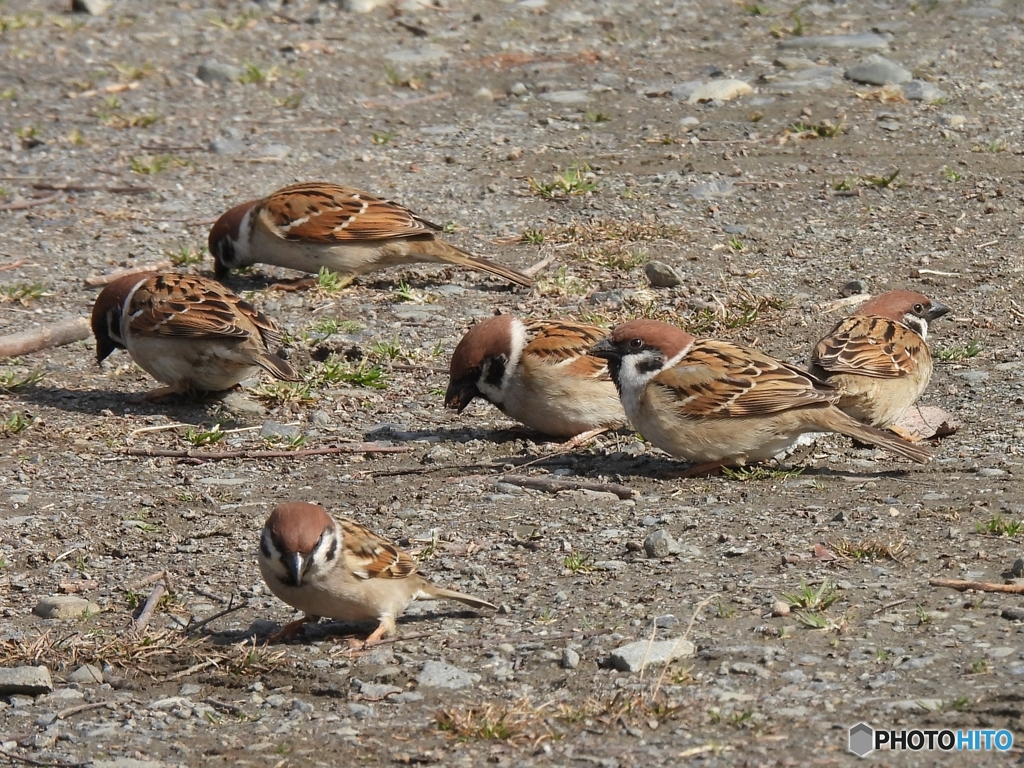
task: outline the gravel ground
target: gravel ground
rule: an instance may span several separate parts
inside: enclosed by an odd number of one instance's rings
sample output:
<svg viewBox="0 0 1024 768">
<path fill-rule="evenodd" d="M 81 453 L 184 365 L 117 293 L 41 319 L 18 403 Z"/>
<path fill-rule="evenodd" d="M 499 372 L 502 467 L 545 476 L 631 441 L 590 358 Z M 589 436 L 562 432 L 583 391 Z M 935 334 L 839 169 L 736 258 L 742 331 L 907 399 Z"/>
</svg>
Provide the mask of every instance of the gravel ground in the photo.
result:
<svg viewBox="0 0 1024 768">
<path fill-rule="evenodd" d="M 1022 10 L 1013 2 L 771 4 L 525 0 L 351 12 L 332 3 L 118 2 L 98 16 L 66 12 L 66 3 L 8 0 L 0 6 L 0 325 L 11 333 L 88 314 L 97 292 L 84 279 L 122 267 L 171 261 L 183 270 L 210 271 L 205 232 L 224 208 L 298 180 L 329 179 L 381 193 L 452 227 L 452 241 L 521 269 L 554 255 L 530 293 L 464 271 L 427 267 L 378 272 L 345 290 L 276 291 L 287 270 L 258 268 L 228 281 L 284 324 L 291 361 L 307 373 L 304 388 L 259 381 L 221 402 L 156 405 L 140 400 L 155 384 L 121 352 L 98 368 L 89 340 L 4 362 L 0 384 L 0 762 L 107 766 L 227 764 L 301 766 L 418 764 L 523 766 L 798 765 L 846 763 L 847 727 L 1006 728 L 1023 737 L 1024 605 L 1019 594 L 962 593 L 928 584 L 933 577 L 1021 583 L 1022 454 L 1021 257 Z M 499 310 L 608 323 L 645 314 L 759 347 L 795 363 L 845 310 L 831 303 L 852 290 L 919 289 L 954 309 L 932 329 L 939 360 L 926 400 L 963 421 L 924 469 L 835 437 L 823 438 L 778 469 L 699 480 L 661 479 L 676 463 L 623 430 L 569 454 L 519 429 L 483 403 L 456 417 L 441 407 L 448 355 L 471 320 Z M 295 616 L 262 587 L 254 555 L 260 527 L 272 505 L 293 497 L 322 503 L 415 550 L 433 579 L 500 604 L 494 616 L 446 603 L 413 606 L 396 641 L 356 653 L 347 641 L 358 628 L 323 623 L 285 645 L 254 641 Z M 134 452 L 326 447 L 353 440 L 378 442 L 405 452 L 196 461 Z M 500 481 L 509 472 L 598 484 L 551 494 Z M 143 631 L 131 625 L 163 570 L 170 590 Z M 888 764 L 932 765 L 950 755 L 888 752 Z M 1007 755 L 987 753 L 970 762 L 1006 764 Z M 188 635 L 182 627 L 232 609 Z M 648 273 L 679 285 L 652 288 Z"/>
</svg>

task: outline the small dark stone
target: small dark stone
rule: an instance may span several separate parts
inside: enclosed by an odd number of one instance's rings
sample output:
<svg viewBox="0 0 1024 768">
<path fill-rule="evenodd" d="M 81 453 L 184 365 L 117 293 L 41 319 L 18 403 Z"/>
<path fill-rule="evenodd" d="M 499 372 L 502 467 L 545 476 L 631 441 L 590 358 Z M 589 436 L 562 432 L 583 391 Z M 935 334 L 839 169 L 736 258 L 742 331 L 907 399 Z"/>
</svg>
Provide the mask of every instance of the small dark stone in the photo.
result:
<svg viewBox="0 0 1024 768">
<path fill-rule="evenodd" d="M 869 293 L 869 285 L 865 280 L 859 279 L 852 280 L 843 285 L 840 291 L 842 297 L 847 297 Z"/>
</svg>

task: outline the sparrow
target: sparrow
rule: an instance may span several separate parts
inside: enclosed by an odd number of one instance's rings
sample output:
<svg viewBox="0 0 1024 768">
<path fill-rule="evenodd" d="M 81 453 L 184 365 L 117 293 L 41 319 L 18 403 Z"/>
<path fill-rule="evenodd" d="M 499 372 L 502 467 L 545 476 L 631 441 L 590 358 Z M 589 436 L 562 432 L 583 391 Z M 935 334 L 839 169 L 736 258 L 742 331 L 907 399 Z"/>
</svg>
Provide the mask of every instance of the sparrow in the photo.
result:
<svg viewBox="0 0 1024 768">
<path fill-rule="evenodd" d="M 450 363 L 450 378 L 444 405 L 460 413 L 477 397 L 493 404 L 506 415 L 543 434 L 561 438 L 572 438 L 571 446 L 581 445 L 597 434 L 625 424 L 625 416 L 605 361 L 588 354 L 588 349 L 606 335 L 606 330 L 590 325 L 559 321 L 538 321 L 527 323 L 511 315 L 498 315 L 478 322 L 465 335 L 456 347 Z"/>
<path fill-rule="evenodd" d="M 837 404 L 839 408 L 860 421 L 874 427 L 883 428 L 892 426 L 923 393 L 929 382 L 933 367 L 932 358 L 926 341 L 930 322 L 948 313 L 948 307 L 921 294 L 906 290 L 898 290 L 882 294 L 864 303 L 851 315 L 837 324 L 813 349 L 810 370 L 812 374 L 839 387 L 843 393 Z"/>
<path fill-rule="evenodd" d="M 259 566 L 264 581 L 271 592 L 284 602 L 306 614 L 305 618 L 289 623 L 270 639 L 278 639 L 295 634 L 303 624 L 325 617 L 352 622 L 377 621 L 378 625 L 365 642 L 369 646 L 396 630 L 396 620 L 416 599 L 452 599 L 479 609 L 495 609 L 494 605 L 482 599 L 436 586 L 418 573 L 416 563 L 410 555 L 351 519 L 332 517 L 323 507 L 305 502 L 292 501 L 276 506 L 263 527 L 259 551 Z"/>
<path fill-rule="evenodd" d="M 534 280 L 520 272 L 466 252 L 438 238 L 435 234 L 444 228 L 424 219 L 403 206 L 355 188 L 323 182 L 306 182 L 285 187 L 262 199 L 242 203 L 223 214 L 211 229 L 208 241 L 209 249 L 214 258 L 216 277 L 223 277 L 232 269 L 257 263 L 266 263 L 315 274 L 324 268 L 345 278 L 346 285 L 357 276 L 387 267 L 422 262 L 451 264 L 490 273 L 522 286 L 531 286 Z"/>
<path fill-rule="evenodd" d="M 590 349 L 590 354 L 606 359 L 627 416 L 645 439 L 674 456 L 697 463 L 686 475 L 705 474 L 715 469 L 768 459 L 792 447 L 803 433 L 838 432 L 923 464 L 931 459 L 931 451 L 859 422 L 836 407 L 841 390 L 791 365 L 774 359 L 755 349 L 713 339 L 699 339 L 674 326 L 651 320 L 634 320 L 614 328 L 610 335 Z"/>
<path fill-rule="evenodd" d="M 285 360 L 269 351 L 281 342 L 281 334 L 276 322 L 214 280 L 183 274 L 136 273 L 119 278 L 105 287 L 95 301 L 91 318 L 92 331 L 96 339 L 97 362 L 101 362 L 118 348 L 126 349 L 135 362 L 166 387 L 146 395 L 151 399 L 171 393 L 219 392 L 230 389 L 260 368 L 281 380 L 299 380 L 297 374 Z"/>
</svg>

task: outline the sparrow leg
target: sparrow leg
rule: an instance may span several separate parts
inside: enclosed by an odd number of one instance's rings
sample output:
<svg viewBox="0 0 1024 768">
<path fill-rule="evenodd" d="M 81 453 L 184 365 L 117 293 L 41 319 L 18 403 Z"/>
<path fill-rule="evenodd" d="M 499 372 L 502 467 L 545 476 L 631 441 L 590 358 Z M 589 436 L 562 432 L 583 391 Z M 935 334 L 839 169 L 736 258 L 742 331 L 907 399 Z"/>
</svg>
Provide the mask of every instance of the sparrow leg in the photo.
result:
<svg viewBox="0 0 1024 768">
<path fill-rule="evenodd" d="M 918 431 L 905 429 L 898 424 L 892 424 L 887 429 L 908 442 L 916 443 L 921 441 L 921 435 Z"/>
<path fill-rule="evenodd" d="M 388 615 L 384 615 L 380 617 L 380 624 L 366 640 L 364 644 L 364 648 L 380 642 L 383 637 L 388 634 L 393 634 L 396 630 L 396 626 L 394 618 Z"/>
<path fill-rule="evenodd" d="M 179 394 L 173 387 L 165 386 L 149 391 L 142 396 L 142 399 L 147 402 L 165 402 Z"/>
<path fill-rule="evenodd" d="M 300 632 L 305 624 L 319 621 L 319 616 L 306 615 L 299 619 L 291 622 L 287 624 L 275 633 L 268 637 L 267 642 L 272 643 L 291 638 Z"/>
<path fill-rule="evenodd" d="M 593 438 L 603 433 L 608 431 L 608 427 L 602 427 L 583 432 L 573 437 L 561 445 L 559 450 L 572 450 L 584 446 Z"/>
</svg>

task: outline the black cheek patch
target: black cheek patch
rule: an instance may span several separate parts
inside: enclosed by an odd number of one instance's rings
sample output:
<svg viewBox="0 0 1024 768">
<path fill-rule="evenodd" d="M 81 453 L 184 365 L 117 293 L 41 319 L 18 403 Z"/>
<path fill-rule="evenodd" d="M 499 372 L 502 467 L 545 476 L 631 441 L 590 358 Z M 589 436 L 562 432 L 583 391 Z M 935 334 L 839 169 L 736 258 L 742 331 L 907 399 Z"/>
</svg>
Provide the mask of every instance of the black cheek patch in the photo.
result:
<svg viewBox="0 0 1024 768">
<path fill-rule="evenodd" d="M 638 372 L 645 374 L 658 371 L 661 369 L 664 363 L 655 356 L 643 355 L 645 356 L 639 356 L 636 362 L 636 368 Z"/>
<path fill-rule="evenodd" d="M 273 556 L 268 545 L 265 538 L 261 538 L 260 549 L 261 552 L 265 558 L 269 559 Z"/>
<path fill-rule="evenodd" d="M 489 360 L 484 377 L 484 381 L 489 385 L 499 390 L 506 372 L 506 360 L 502 357 L 494 357 Z"/>
<path fill-rule="evenodd" d="M 338 542 L 337 538 L 333 538 L 330 548 L 327 553 L 326 558 L 328 562 L 334 560 L 337 554 L 338 546 Z M 311 557 L 309 562 L 313 562 Z"/>
</svg>

